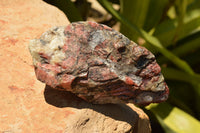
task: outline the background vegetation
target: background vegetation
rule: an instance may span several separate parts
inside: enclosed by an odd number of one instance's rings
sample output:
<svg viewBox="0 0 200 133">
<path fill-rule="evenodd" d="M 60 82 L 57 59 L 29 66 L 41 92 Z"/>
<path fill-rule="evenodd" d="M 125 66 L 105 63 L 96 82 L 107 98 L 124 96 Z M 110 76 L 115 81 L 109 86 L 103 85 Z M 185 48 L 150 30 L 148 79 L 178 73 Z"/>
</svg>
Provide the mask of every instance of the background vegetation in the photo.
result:
<svg viewBox="0 0 200 133">
<path fill-rule="evenodd" d="M 56 6 L 63 11 L 71 22 L 94 19 L 94 21 L 105 24 L 112 27 L 117 25 L 119 31 L 138 44 L 144 46 L 151 51 L 156 57 L 158 62 L 162 68 L 162 72 L 170 89 L 170 95 L 167 102 L 159 104 L 152 104 L 144 108 L 143 108 L 149 116 L 151 120 L 153 132 L 157 132 L 161 133 L 164 132 L 169 133 L 173 132 L 188 133 L 200 133 L 200 75 L 200 0 L 97 0 L 100 5 L 106 10 L 106 13 L 102 13 L 93 8 L 92 7 L 90 2 L 86 0 L 43 0 L 49 3 Z"/>
</svg>

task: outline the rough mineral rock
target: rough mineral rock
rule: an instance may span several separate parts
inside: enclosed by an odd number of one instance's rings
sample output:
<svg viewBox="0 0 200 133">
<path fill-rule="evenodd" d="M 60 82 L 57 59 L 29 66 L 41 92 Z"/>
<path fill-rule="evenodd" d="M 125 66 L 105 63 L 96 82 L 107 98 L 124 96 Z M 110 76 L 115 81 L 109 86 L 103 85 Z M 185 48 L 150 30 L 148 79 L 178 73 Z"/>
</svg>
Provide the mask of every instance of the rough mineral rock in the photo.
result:
<svg viewBox="0 0 200 133">
<path fill-rule="evenodd" d="M 159 66 L 156 62 L 154 55 L 151 52 L 131 41 L 126 37 L 120 33 L 104 25 L 93 22 L 76 22 L 64 27 L 56 27 L 46 32 L 38 39 L 32 40 L 29 45 L 30 52 L 33 58 L 33 63 L 35 67 L 35 72 L 38 80 L 39 80 L 54 88 L 73 92 L 78 96 L 87 101 L 100 104 L 111 103 L 133 103 L 139 105 L 146 105 L 150 103 L 165 101 L 168 97 L 169 90 L 165 82 Z"/>
</svg>

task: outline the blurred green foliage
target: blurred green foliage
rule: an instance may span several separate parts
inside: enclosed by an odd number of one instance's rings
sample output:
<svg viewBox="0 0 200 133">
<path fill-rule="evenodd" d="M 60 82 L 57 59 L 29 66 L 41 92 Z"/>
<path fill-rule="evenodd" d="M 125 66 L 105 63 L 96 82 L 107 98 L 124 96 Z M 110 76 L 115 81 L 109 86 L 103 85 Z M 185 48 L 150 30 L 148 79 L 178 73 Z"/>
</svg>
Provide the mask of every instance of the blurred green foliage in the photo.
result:
<svg viewBox="0 0 200 133">
<path fill-rule="evenodd" d="M 111 20 L 115 19 L 115 21 L 120 23 L 120 32 L 127 36 L 128 38 L 152 51 L 156 57 L 158 62 L 162 68 L 162 72 L 170 89 L 170 95 L 167 102 L 159 104 L 152 104 L 143 109 L 148 113 L 152 122 L 153 132 L 164 132 L 169 133 L 173 132 L 188 133 L 200 133 L 200 73 L 200 0 L 97 0 L 98 2 L 106 11 L 112 15 Z M 87 20 L 88 13 L 92 5 L 86 0 L 78 0 L 74 1 L 68 0 L 43 0 L 49 3 L 56 6 L 63 11 L 71 22 L 85 20 Z M 113 9 L 113 4 L 118 5 L 120 10 Z M 164 130 L 158 130 L 154 127 L 158 127 L 161 126 Z"/>
</svg>

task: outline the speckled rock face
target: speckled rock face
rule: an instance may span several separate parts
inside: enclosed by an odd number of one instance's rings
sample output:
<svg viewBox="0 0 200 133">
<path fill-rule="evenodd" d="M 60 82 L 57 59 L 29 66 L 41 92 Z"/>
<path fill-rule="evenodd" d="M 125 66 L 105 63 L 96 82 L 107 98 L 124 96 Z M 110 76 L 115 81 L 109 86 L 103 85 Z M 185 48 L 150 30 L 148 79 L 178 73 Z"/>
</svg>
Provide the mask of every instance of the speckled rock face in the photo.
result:
<svg viewBox="0 0 200 133">
<path fill-rule="evenodd" d="M 54 88 L 70 91 L 85 100 L 89 102 L 100 104 L 113 103 L 133 103 L 139 105 L 145 105 L 152 103 L 165 101 L 168 97 L 169 90 L 165 82 L 159 66 L 156 62 L 154 55 L 149 51 L 143 47 L 139 46 L 120 33 L 104 25 L 98 24 L 94 22 L 76 22 L 64 27 L 56 27 L 46 32 L 38 39 L 32 40 L 29 45 L 30 52 L 33 58 L 33 62 L 37 79 Z"/>
</svg>

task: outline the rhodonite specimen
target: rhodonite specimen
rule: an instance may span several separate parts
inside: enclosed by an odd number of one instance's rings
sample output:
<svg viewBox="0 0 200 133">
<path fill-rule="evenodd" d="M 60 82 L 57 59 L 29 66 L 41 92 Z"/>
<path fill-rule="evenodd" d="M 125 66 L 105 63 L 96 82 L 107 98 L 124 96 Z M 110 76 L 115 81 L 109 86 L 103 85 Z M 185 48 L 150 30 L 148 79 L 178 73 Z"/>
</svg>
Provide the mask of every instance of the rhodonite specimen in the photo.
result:
<svg viewBox="0 0 200 133">
<path fill-rule="evenodd" d="M 115 103 L 133 103 L 139 105 L 146 105 L 150 103 L 155 103 L 164 101 L 168 98 L 169 90 L 161 73 L 161 69 L 156 62 L 155 57 L 152 53 L 143 47 L 139 46 L 120 33 L 107 26 L 93 22 L 76 22 L 64 27 L 55 27 L 44 33 L 42 35 L 39 39 L 35 39 L 30 42 L 29 47 L 30 52 L 33 58 L 33 62 L 37 79 L 56 89 L 66 90 L 72 92 L 86 101 L 98 104 Z"/>
</svg>

